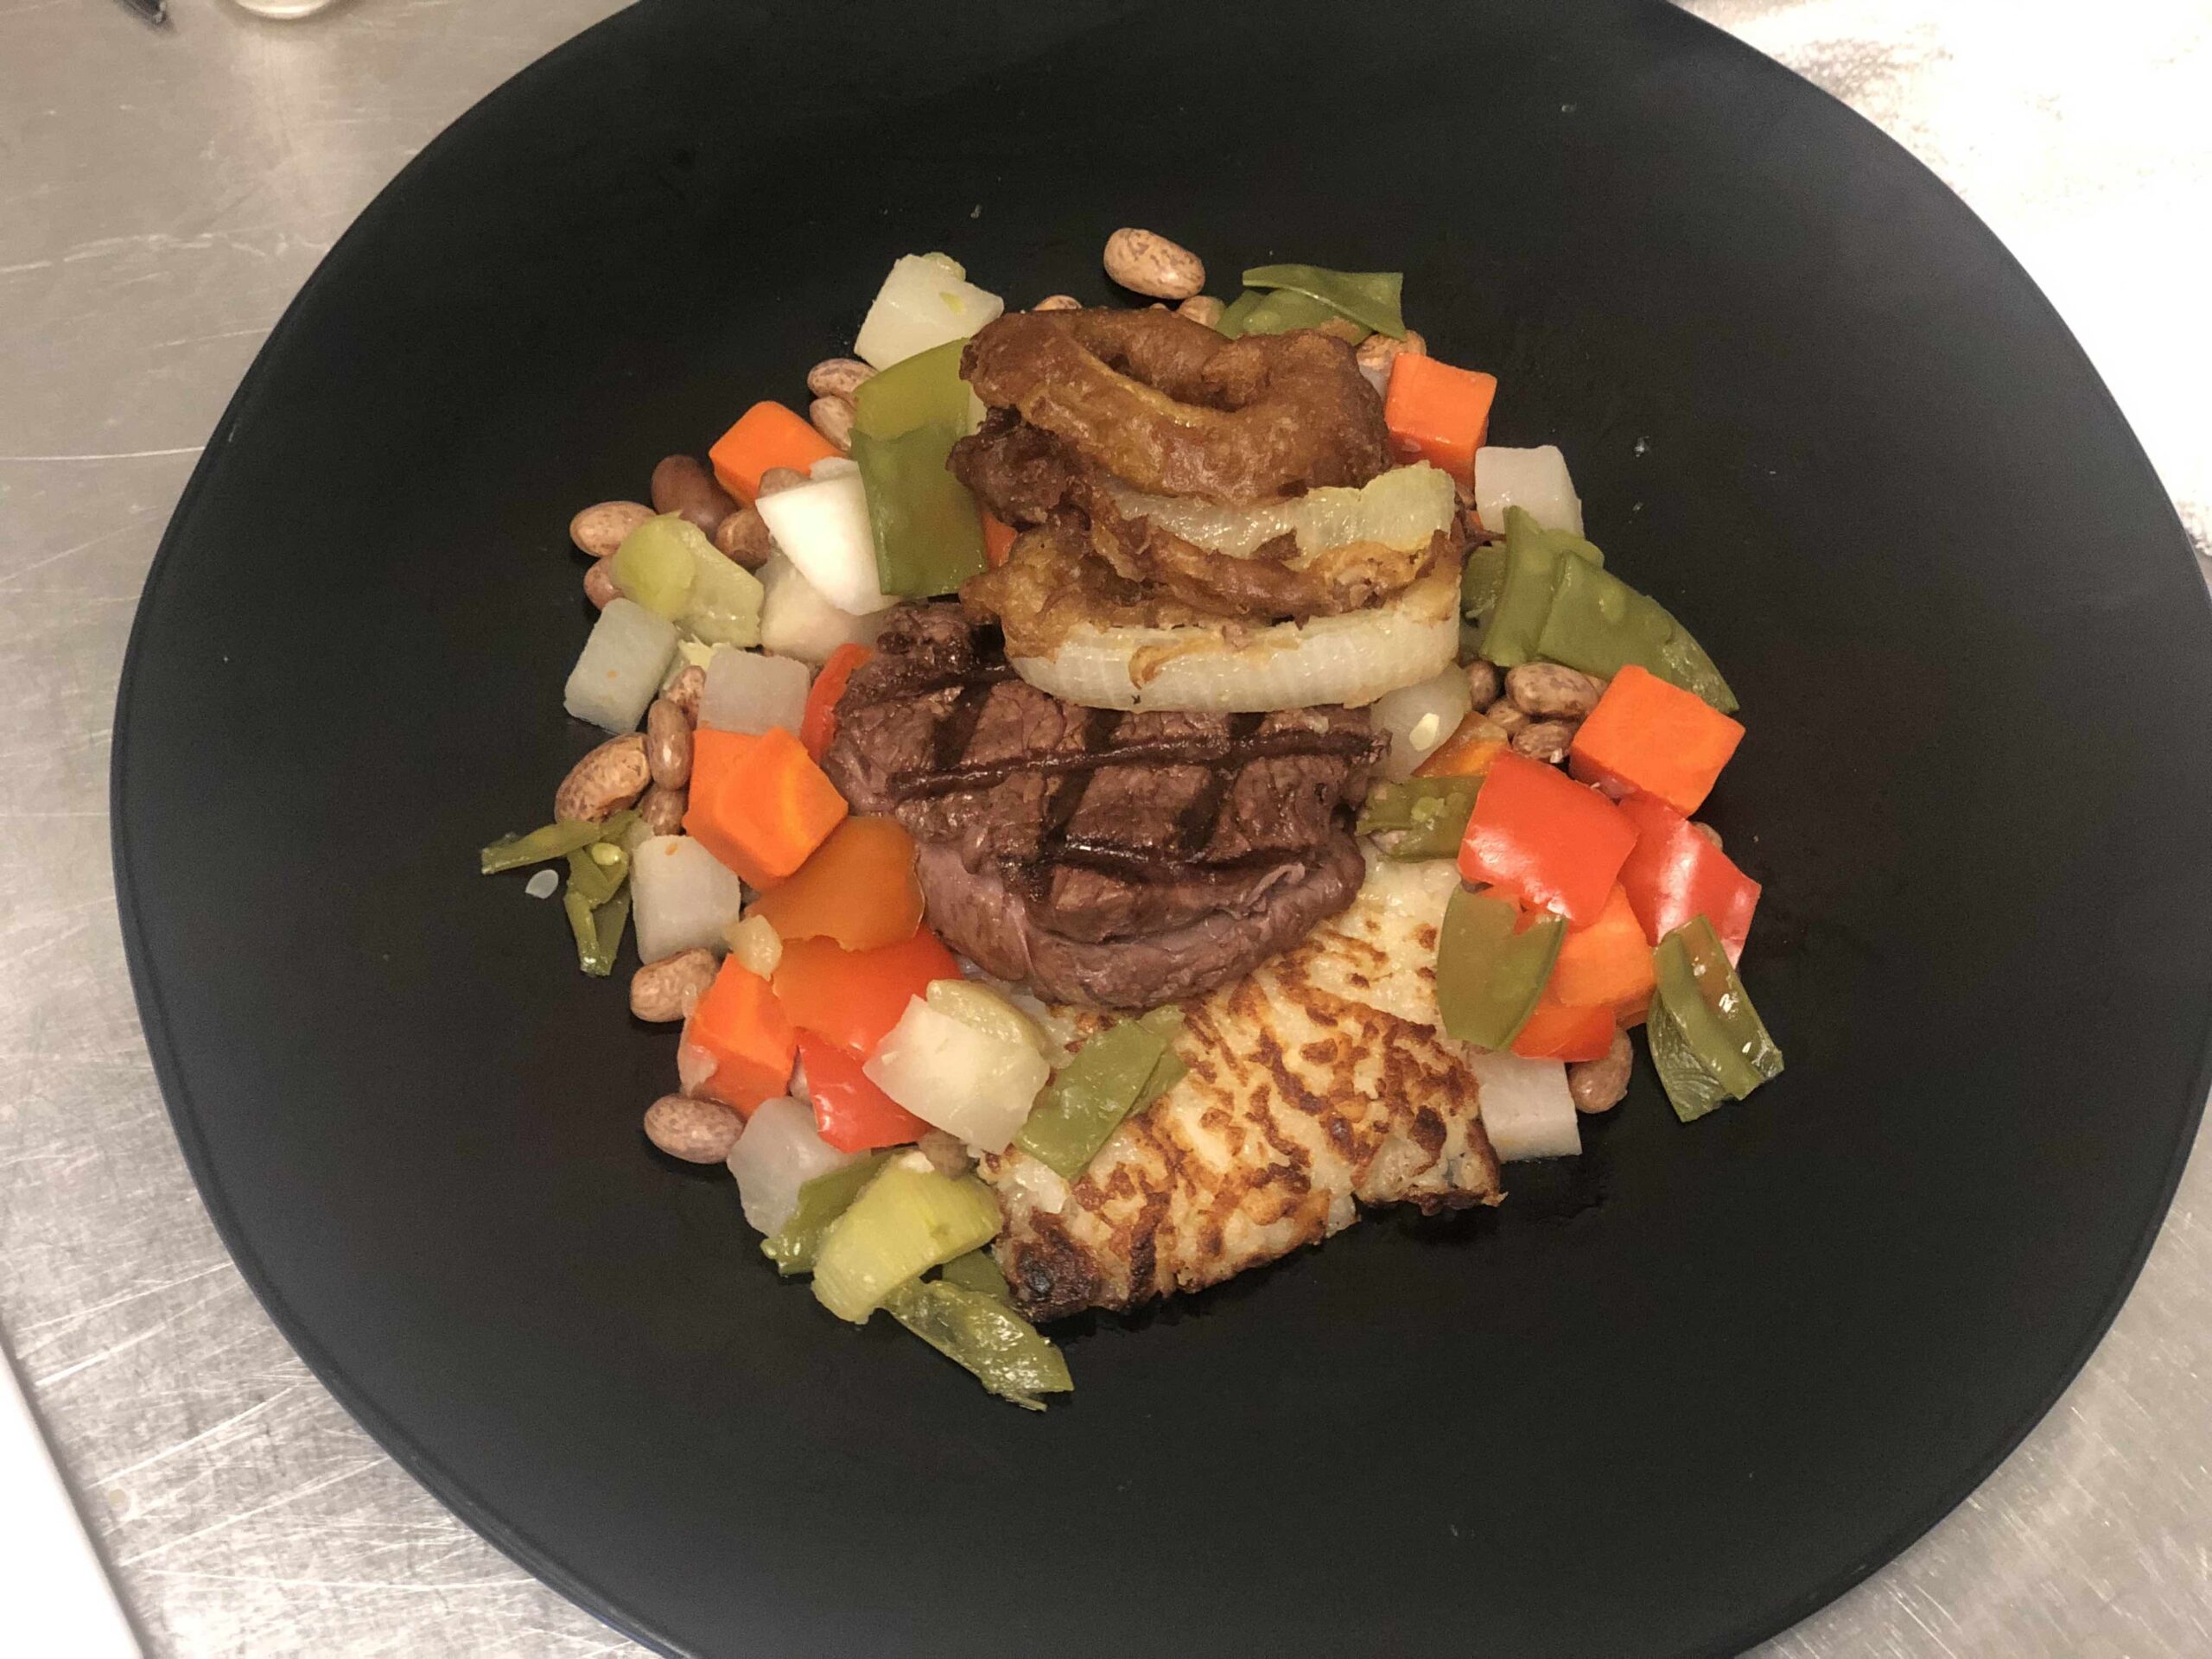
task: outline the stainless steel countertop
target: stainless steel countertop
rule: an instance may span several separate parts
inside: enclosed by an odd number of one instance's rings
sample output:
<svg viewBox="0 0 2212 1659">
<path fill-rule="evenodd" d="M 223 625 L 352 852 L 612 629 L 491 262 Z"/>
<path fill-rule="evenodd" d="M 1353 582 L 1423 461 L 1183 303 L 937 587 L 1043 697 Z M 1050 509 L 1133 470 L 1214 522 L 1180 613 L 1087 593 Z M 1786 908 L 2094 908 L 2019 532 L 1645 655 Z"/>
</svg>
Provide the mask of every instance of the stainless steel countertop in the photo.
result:
<svg viewBox="0 0 2212 1659">
<path fill-rule="evenodd" d="M 363 0 L 304 25 L 267 24 L 205 0 L 171 0 L 174 28 L 155 32 L 110 0 L 0 0 L 0 683 L 16 687 L 0 753 L 22 783 L 0 808 L 11 842 L 0 879 L 0 1322 L 155 1650 L 188 1656 L 499 1654 L 542 1658 L 636 1651 L 496 1554 L 388 1460 L 322 1390 L 262 1314 L 207 1222 L 176 1149 L 143 1047 L 121 956 L 105 834 L 109 719 L 132 608 L 161 530 L 225 401 L 283 307 L 353 214 L 439 128 L 517 68 L 616 7 L 607 0 Z M 1924 158 L 1996 227 L 2069 320 L 2137 427 L 2204 550 L 2212 529 L 2212 348 L 2201 251 L 2212 194 L 2212 0 L 2126 0 L 2092 15 L 2025 0 L 1694 0 L 1693 8 L 1834 92 Z M 1982 1490 L 1898 1561 L 1764 1650 L 1769 1656 L 2150 1655 L 2212 1653 L 2212 1160 L 2197 1158 L 2133 1300 L 2063 1403 Z"/>
</svg>

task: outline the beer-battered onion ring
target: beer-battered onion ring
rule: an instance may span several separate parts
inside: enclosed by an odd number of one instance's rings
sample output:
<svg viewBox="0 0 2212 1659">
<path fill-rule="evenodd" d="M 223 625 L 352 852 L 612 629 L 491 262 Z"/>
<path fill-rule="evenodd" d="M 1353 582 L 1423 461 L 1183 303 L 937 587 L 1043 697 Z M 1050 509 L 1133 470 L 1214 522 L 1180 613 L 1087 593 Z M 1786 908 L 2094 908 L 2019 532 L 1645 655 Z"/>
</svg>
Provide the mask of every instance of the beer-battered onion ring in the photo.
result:
<svg viewBox="0 0 2212 1659">
<path fill-rule="evenodd" d="M 1029 424 L 1064 440 L 1083 460 L 1144 491 L 1243 503 L 1323 486 L 1362 486 L 1391 464 L 1380 401 L 1345 343 L 1312 331 L 1227 340 L 1205 326 L 1169 312 L 1092 310 L 1004 315 L 980 330 L 963 353 L 963 375 L 988 405 L 1016 410 Z"/>
</svg>

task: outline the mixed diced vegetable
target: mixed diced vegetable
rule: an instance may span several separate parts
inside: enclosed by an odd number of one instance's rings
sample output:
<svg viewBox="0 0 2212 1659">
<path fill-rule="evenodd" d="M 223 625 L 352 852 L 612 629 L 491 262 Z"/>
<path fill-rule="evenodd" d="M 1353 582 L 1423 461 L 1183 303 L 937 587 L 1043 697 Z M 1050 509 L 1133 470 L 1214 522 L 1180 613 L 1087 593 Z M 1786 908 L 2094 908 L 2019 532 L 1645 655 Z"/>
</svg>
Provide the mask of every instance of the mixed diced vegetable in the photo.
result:
<svg viewBox="0 0 2212 1659">
<path fill-rule="evenodd" d="M 547 864 L 566 869 L 563 904 L 582 969 L 607 976 L 633 915 L 641 964 L 631 1005 L 640 1018 L 683 1022 L 676 1058 L 683 1091 L 648 1113 L 696 1160 L 721 1159 L 778 1273 L 809 1275 L 825 1309 L 855 1323 L 881 1309 L 1003 1398 L 1032 1408 L 1072 1386 L 1061 1353 L 1023 1319 L 988 1248 L 1003 1224 L 978 1160 L 1027 1157 L 1067 1184 L 1083 1180 L 1123 1123 L 1178 1085 L 1182 1010 L 1087 1023 L 1077 1043 L 1034 1001 L 972 979 L 925 924 L 913 838 L 893 818 L 854 816 L 824 769 L 845 686 L 900 600 L 944 594 L 1007 559 L 1015 532 L 982 510 L 946 463 L 981 412 L 959 370 L 965 342 L 1004 308 L 942 253 L 899 258 L 869 308 L 850 358 L 817 365 L 811 419 L 772 400 L 747 408 L 708 453 L 664 462 L 651 505 L 612 502 L 578 515 L 571 536 L 597 560 L 586 588 L 602 608 L 563 690 L 568 712 L 611 734 L 563 783 L 555 823 L 482 849 L 483 874 Z M 1434 927 L 1435 1017 L 1479 1082 L 1481 1124 L 1501 1160 L 1575 1155 L 1581 1115 L 1610 1108 L 1627 1086 L 1626 1031 L 1643 1023 L 1662 1087 L 1685 1122 L 1772 1079 L 1783 1059 L 1737 976 L 1760 888 L 1694 819 L 1745 735 L 1733 692 L 1673 615 L 1605 567 L 1560 449 L 1489 444 L 1497 378 L 1437 359 L 1403 323 L 1400 275 L 1280 264 L 1248 269 L 1235 302 L 1205 300 L 1196 259 L 1166 244 L 1197 275 L 1109 270 L 1232 337 L 1318 327 L 1358 346 L 1401 467 L 1363 487 L 1317 489 L 1247 519 L 1255 538 L 1416 548 L 1453 524 L 1470 543 L 1462 574 L 1459 664 L 1379 697 L 1370 719 L 1389 744 L 1356 824 L 1384 860 L 1455 861 L 1458 877 Z M 1109 480 L 1122 510 L 1217 546 L 1236 514 L 1197 499 L 1142 497 Z M 727 1133 L 700 1133 L 699 1116 L 721 1113 Z"/>
</svg>

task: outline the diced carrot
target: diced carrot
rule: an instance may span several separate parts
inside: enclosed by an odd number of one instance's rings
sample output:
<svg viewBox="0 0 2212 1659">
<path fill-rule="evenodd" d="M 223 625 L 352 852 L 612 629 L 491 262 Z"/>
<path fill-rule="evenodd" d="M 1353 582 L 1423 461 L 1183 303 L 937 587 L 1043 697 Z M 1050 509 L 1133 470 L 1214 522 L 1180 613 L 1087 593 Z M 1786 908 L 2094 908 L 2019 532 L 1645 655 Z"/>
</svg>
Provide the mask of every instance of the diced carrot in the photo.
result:
<svg viewBox="0 0 2212 1659">
<path fill-rule="evenodd" d="M 988 563 L 994 569 L 1005 565 L 1017 536 L 1017 531 L 986 510 L 981 512 L 985 555 Z"/>
<path fill-rule="evenodd" d="M 799 734 L 803 745 L 817 763 L 822 760 L 835 737 L 836 728 L 836 709 L 852 671 L 874 654 L 871 646 L 849 642 L 835 648 L 814 681 L 804 707 Z"/>
<path fill-rule="evenodd" d="M 1587 927 L 1568 930 L 1562 943 L 1551 982 L 1551 992 L 1566 1006 L 1618 1007 L 1648 996 L 1655 982 L 1652 950 L 1624 888 L 1616 882 L 1599 918 Z"/>
<path fill-rule="evenodd" d="M 747 1116 L 764 1101 L 784 1094 L 789 1084 L 797 1052 L 797 1033 L 767 982 L 728 958 L 688 1019 L 683 1040 L 715 1060 L 715 1071 L 695 1089 L 702 1096 L 720 1101 Z"/>
<path fill-rule="evenodd" d="M 765 887 L 794 874 L 847 815 L 848 804 L 791 733 L 777 727 L 758 735 L 702 728 L 694 735 L 693 766 L 683 829 L 751 886 Z"/>
<path fill-rule="evenodd" d="M 1686 816 L 1696 812 L 1745 734 L 1745 727 L 1699 697 L 1632 664 L 1622 667 L 1577 732 L 1570 747 L 1569 766 L 1573 776 L 1586 782 L 1614 785 L 1617 794 L 1639 791 L 1661 798 Z"/>
<path fill-rule="evenodd" d="M 929 930 L 921 927 L 906 942 L 863 951 L 847 951 L 826 938 L 794 939 L 785 944 L 773 981 L 776 992 L 791 1021 L 865 1059 L 902 1016 L 912 997 L 924 994 L 931 980 L 960 976 L 957 963 Z"/>
<path fill-rule="evenodd" d="M 1415 769 L 1414 776 L 1430 778 L 1480 776 L 1485 774 L 1495 757 L 1508 747 L 1506 741 L 1491 734 L 1496 729 L 1478 709 L 1471 711 L 1446 741 L 1424 759 Z"/>
<path fill-rule="evenodd" d="M 810 1032 L 802 1032 L 798 1038 L 799 1056 L 806 1074 L 806 1084 L 821 1138 L 835 1149 L 849 1153 L 911 1143 L 919 1139 L 931 1126 L 897 1104 L 865 1075 L 861 1060 L 841 1047 Z"/>
<path fill-rule="evenodd" d="M 766 919 L 784 941 L 826 936 L 849 950 L 865 950 L 908 939 L 920 925 L 924 903 L 915 873 L 916 848 L 912 836 L 894 818 L 851 816 L 836 827 L 796 874 L 762 893 L 752 911 Z"/>
<path fill-rule="evenodd" d="M 1548 987 L 1510 1047 L 1515 1053 L 1529 1058 L 1554 1058 L 1572 1062 L 1602 1058 L 1611 1047 L 1616 1027 L 1614 1011 L 1609 1007 L 1573 1007 L 1559 1001 L 1554 987 Z"/>
<path fill-rule="evenodd" d="M 1464 484 L 1471 484 L 1475 453 L 1485 441 L 1488 420 L 1498 384 L 1494 375 L 1458 368 L 1429 357 L 1401 353 L 1393 362 L 1385 403 L 1385 420 L 1393 449 L 1402 461 L 1427 461 Z"/>
<path fill-rule="evenodd" d="M 720 484 L 743 504 L 750 506 L 757 499 L 761 476 L 770 469 L 782 467 L 806 474 L 817 462 L 840 454 L 810 423 L 790 409 L 772 401 L 761 401 L 750 407 L 709 449 L 709 460 Z"/>
</svg>

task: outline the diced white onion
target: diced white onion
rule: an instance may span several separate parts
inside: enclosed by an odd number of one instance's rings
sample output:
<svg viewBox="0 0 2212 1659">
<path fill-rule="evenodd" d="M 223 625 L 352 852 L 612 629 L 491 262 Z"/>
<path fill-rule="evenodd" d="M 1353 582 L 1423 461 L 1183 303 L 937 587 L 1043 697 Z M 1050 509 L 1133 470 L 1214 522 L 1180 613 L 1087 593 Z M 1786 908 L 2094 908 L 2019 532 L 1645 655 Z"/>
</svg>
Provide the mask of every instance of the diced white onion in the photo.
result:
<svg viewBox="0 0 2212 1659">
<path fill-rule="evenodd" d="M 1445 564 L 1387 604 L 1361 611 L 1257 629 L 1242 645 L 1232 645 L 1215 626 L 1077 628 L 1052 657 L 1014 657 L 1012 665 L 1023 678 L 1063 700 L 1093 707 L 1223 712 L 1258 711 L 1333 703 L 1363 705 L 1392 690 L 1430 678 L 1457 660 L 1459 573 L 1456 562 Z"/>
<path fill-rule="evenodd" d="M 1496 535 L 1504 533 L 1506 509 L 1517 505 L 1530 513 L 1542 528 L 1567 530 L 1578 536 L 1584 534 L 1583 513 L 1562 454 L 1556 446 L 1548 445 L 1532 448 L 1513 448 L 1488 446 L 1476 451 L 1473 481 L 1478 514 L 1484 527 Z"/>
<path fill-rule="evenodd" d="M 760 979 L 772 979 L 781 963 L 783 944 L 772 925 L 764 916 L 753 915 L 725 927 L 724 938 L 729 948 L 730 959 Z"/>
<path fill-rule="evenodd" d="M 905 256 L 896 260 L 868 313 L 855 342 L 855 354 L 880 371 L 925 350 L 969 336 L 1003 313 L 1003 300 L 966 281 L 963 267 L 944 253 Z"/>
<path fill-rule="evenodd" d="M 1469 1063 L 1478 1081 L 1480 1120 L 1501 1161 L 1578 1155 L 1581 1150 L 1576 1110 L 1567 1085 L 1564 1063 L 1555 1059 L 1528 1059 L 1510 1052 L 1473 1052 Z"/>
<path fill-rule="evenodd" d="M 879 588 L 874 544 L 862 482 L 857 472 L 841 472 L 760 498 L 755 505 L 779 549 L 829 603 L 850 614 L 861 615 L 880 611 L 893 601 Z"/>
<path fill-rule="evenodd" d="M 1427 679 L 1383 695 L 1371 706 L 1370 719 L 1375 729 L 1388 733 L 1392 747 L 1380 771 L 1383 778 L 1397 782 L 1410 777 L 1417 766 L 1452 735 L 1472 706 L 1468 674 L 1455 663 Z"/>
<path fill-rule="evenodd" d="M 864 1073 L 895 1102 L 925 1121 L 984 1151 L 1002 1153 L 1023 1122 L 1050 1075 L 1050 1068 L 1036 1048 L 982 1031 L 912 996 L 902 1017 L 863 1065 Z"/>
<path fill-rule="evenodd" d="M 1360 543 L 1375 543 L 1401 551 L 1425 547 L 1435 534 L 1450 527 L 1458 505 L 1454 487 L 1448 475 L 1425 462 L 1388 470 L 1361 488 L 1326 486 L 1294 498 L 1249 506 L 1229 506 L 1195 497 L 1153 496 L 1110 480 L 1104 486 L 1123 515 L 1143 518 L 1205 550 L 1244 558 L 1276 537 L 1292 533 L 1302 555 Z"/>
<path fill-rule="evenodd" d="M 634 730 L 658 691 L 677 646 L 677 631 L 673 624 L 626 598 L 616 598 L 602 610 L 567 682 L 563 705 L 570 715 L 617 734 Z"/>
<path fill-rule="evenodd" d="M 772 556 L 759 572 L 765 591 L 762 622 L 762 648 L 774 654 L 792 658 L 818 668 L 840 646 L 848 643 L 872 645 L 890 613 L 887 608 L 868 615 L 851 615 L 830 604 L 781 553 Z"/>
<path fill-rule="evenodd" d="M 766 1101 L 753 1114 L 727 1162 L 737 1181 L 742 1210 L 747 1222 L 766 1236 L 778 1233 L 797 1211 L 799 1190 L 808 1181 L 855 1161 L 861 1154 L 840 1153 L 820 1139 L 812 1110 L 797 1099 L 784 1097 Z"/>
<path fill-rule="evenodd" d="M 684 1095 L 696 1096 L 700 1089 L 718 1071 L 718 1062 L 711 1051 L 688 1040 L 688 1036 L 679 1042 L 677 1058 L 680 1089 Z"/>
<path fill-rule="evenodd" d="M 740 918 L 745 896 L 740 877 L 718 861 L 701 842 L 683 836 L 660 836 L 645 840 L 633 855 L 630 869 L 639 960 L 649 963 L 698 946 L 721 952 L 725 945 L 724 927 Z"/>
<path fill-rule="evenodd" d="M 758 734 L 779 727 L 796 735 L 801 723 L 811 677 L 806 664 L 791 658 L 734 650 L 720 652 L 709 667 L 699 708 L 699 725 L 721 730 Z"/>
</svg>

